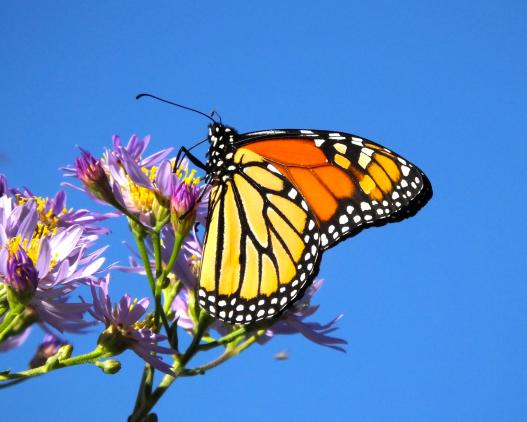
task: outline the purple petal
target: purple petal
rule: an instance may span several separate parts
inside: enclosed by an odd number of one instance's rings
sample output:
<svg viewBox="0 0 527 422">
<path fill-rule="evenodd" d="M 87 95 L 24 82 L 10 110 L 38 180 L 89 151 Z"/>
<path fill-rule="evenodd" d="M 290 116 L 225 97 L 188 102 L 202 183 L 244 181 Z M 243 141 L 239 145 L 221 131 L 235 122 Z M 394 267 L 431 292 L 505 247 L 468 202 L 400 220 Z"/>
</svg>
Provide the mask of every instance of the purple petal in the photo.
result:
<svg viewBox="0 0 527 422">
<path fill-rule="evenodd" d="M 150 167 L 165 159 L 173 150 L 172 146 L 171 148 L 164 149 L 149 156 L 144 159 L 140 162 L 140 165 L 146 167 Z"/>
<path fill-rule="evenodd" d="M 129 154 L 125 151 L 123 151 L 123 166 L 125 169 L 127 174 L 133 182 L 140 186 L 151 189 L 153 188 L 150 179 L 143 173 L 141 169 L 138 165 Z"/>
<path fill-rule="evenodd" d="M 36 264 L 36 268 L 38 272 L 39 278 L 44 278 L 47 274 L 50 268 L 51 258 L 51 249 L 48 238 L 44 238 L 41 243 L 39 253 L 38 259 Z"/>
<path fill-rule="evenodd" d="M 155 181 L 158 188 L 163 195 L 169 196 L 171 191 L 171 181 L 172 169 L 172 165 L 168 160 L 162 163 L 157 172 Z"/>
<path fill-rule="evenodd" d="M 27 239 L 31 239 L 36 228 L 38 219 L 38 213 L 34 204 L 32 204 L 28 214 L 25 217 L 19 227 L 17 234 L 21 235 L 21 237 Z M 12 217 L 16 214 L 14 213 L 10 216 Z M 17 207 L 21 209 L 21 207 Z"/>
<path fill-rule="evenodd" d="M 54 215 L 58 215 L 62 213 L 62 212 L 65 207 L 66 198 L 66 194 L 65 192 L 61 190 L 56 194 L 53 203 L 54 201 L 54 207 L 53 205 L 52 211 Z"/>
</svg>

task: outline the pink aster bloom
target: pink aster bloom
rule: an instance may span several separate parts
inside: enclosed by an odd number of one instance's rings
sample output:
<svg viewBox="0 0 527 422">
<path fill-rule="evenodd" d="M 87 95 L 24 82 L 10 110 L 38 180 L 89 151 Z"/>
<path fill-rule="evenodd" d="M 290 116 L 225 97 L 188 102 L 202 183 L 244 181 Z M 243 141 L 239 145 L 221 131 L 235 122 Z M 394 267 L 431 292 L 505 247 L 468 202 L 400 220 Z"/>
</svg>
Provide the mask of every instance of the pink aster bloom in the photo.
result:
<svg viewBox="0 0 527 422">
<path fill-rule="evenodd" d="M 95 319 L 103 323 L 106 327 L 106 333 L 125 348 L 129 348 L 153 367 L 168 374 L 173 375 L 170 365 L 164 362 L 158 354 L 172 355 L 178 352 L 170 348 L 160 346 L 158 343 L 167 340 L 166 336 L 155 333 L 147 327 L 145 322 L 140 321 L 145 314 L 150 302 L 147 296 L 135 302 L 127 293 L 114 305 L 108 293 L 109 281 L 109 275 L 107 277 L 91 284 L 93 299 L 93 308 L 90 312 Z"/>
<path fill-rule="evenodd" d="M 163 219 L 164 214 L 168 214 L 168 205 L 170 193 L 172 172 L 172 163 L 165 159 L 173 148 L 164 149 L 143 159 L 143 155 L 150 141 L 149 135 L 142 139 L 133 134 L 126 146 L 122 144 L 119 136 L 113 135 L 113 148 L 105 152 L 99 161 L 86 151 L 82 151 L 82 156 L 78 158 L 74 166 L 65 167 L 65 176 L 75 176 L 83 183 L 84 189 L 68 183 L 63 184 L 90 193 L 94 198 L 112 205 L 118 209 L 136 217 L 146 226 L 153 227 L 159 219 Z"/>
<path fill-rule="evenodd" d="M 171 218 L 172 226 L 175 232 L 185 234 L 189 232 L 195 221 L 198 205 L 199 198 L 202 188 L 198 187 L 195 183 L 188 183 L 179 179 L 175 174 L 171 189 L 170 202 Z"/>
<path fill-rule="evenodd" d="M 106 248 L 101 248 L 93 252 L 88 252 L 88 248 L 96 238 L 95 233 L 85 237 L 84 228 L 80 225 L 74 224 L 68 227 L 58 227 L 55 220 L 42 219 L 38 209 L 38 201 L 31 198 L 16 205 L 15 199 L 3 195 L 0 199 L 0 283 L 9 285 L 20 292 L 23 303 L 35 311 L 40 322 L 61 331 L 81 331 L 91 323 L 84 320 L 83 316 L 88 309 L 89 305 L 69 301 L 72 292 L 82 284 L 86 284 L 103 265 L 105 259 L 100 256 Z"/>
<path fill-rule="evenodd" d="M 97 235 L 110 233 L 108 228 L 98 226 L 98 223 L 120 214 L 118 213 L 106 213 L 102 214 L 85 209 L 77 209 L 67 208 L 67 200 L 66 193 L 62 190 L 58 191 L 53 198 L 49 198 L 39 197 L 27 188 L 20 189 L 8 187 L 7 179 L 2 175 L 0 175 L 0 196 L 6 195 L 14 200 L 13 204 L 18 205 L 32 200 L 36 203 L 39 221 L 48 225 L 52 224 L 58 227 L 68 227 L 72 225 L 79 225 L 83 227 L 85 240 L 89 240 L 89 235 L 93 234 Z"/>
</svg>

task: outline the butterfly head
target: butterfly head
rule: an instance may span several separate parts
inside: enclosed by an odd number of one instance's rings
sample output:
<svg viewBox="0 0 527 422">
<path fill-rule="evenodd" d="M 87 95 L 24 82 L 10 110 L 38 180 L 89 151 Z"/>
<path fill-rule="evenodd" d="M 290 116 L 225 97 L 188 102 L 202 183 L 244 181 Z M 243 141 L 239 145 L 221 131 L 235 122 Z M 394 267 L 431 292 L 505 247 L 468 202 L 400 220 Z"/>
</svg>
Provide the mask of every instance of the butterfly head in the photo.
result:
<svg viewBox="0 0 527 422">
<path fill-rule="evenodd" d="M 209 173 L 215 177 L 222 178 L 230 172 L 229 167 L 231 167 L 235 150 L 236 149 L 234 144 L 237 134 L 236 130 L 220 123 L 215 122 L 209 126 L 209 131 L 208 135 L 209 143 L 209 150 L 207 154 L 207 168 L 210 169 Z"/>
</svg>

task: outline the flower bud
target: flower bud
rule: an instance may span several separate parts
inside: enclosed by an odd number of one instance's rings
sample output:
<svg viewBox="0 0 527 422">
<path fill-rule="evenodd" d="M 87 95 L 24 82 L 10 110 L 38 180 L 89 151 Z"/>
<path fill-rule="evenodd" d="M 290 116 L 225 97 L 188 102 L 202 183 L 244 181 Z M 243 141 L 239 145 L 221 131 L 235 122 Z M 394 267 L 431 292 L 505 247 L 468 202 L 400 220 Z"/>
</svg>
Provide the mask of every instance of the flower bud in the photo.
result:
<svg viewBox="0 0 527 422">
<path fill-rule="evenodd" d="M 47 334 L 44 338 L 42 342 L 38 347 L 36 352 L 29 364 L 29 368 L 35 368 L 44 365 L 49 358 L 55 355 L 60 351 L 62 359 L 71 356 L 72 346 L 64 341 L 52 335 Z M 65 352 L 67 355 L 69 351 L 69 356 L 62 356 Z"/>
<path fill-rule="evenodd" d="M 114 374 L 118 372 L 121 368 L 121 364 L 119 361 L 115 360 L 108 360 L 101 362 L 99 361 L 95 363 L 96 366 L 102 369 L 102 371 L 106 374 Z"/>
<path fill-rule="evenodd" d="M 82 181 L 88 191 L 96 198 L 108 203 L 113 204 L 115 200 L 108 177 L 99 160 L 98 160 L 89 152 L 81 149 L 81 156 L 75 160 L 75 167 L 78 179 Z"/>
<path fill-rule="evenodd" d="M 103 347 L 105 351 L 106 351 L 114 355 L 117 355 L 123 352 L 130 347 L 131 340 L 124 335 L 124 333 L 119 330 L 119 328 L 114 325 L 110 325 L 99 337 L 97 342 L 99 346 Z"/>
<path fill-rule="evenodd" d="M 185 236 L 189 232 L 193 225 L 195 220 L 197 209 L 197 202 L 199 194 L 199 190 L 195 183 L 187 183 L 178 179 L 177 179 L 172 187 L 170 203 L 171 213 L 171 222 L 175 232 Z"/>
<path fill-rule="evenodd" d="M 27 303 L 35 293 L 38 283 L 38 273 L 32 261 L 21 247 L 16 252 L 12 252 L 8 259 L 7 265 L 6 284 L 10 286 L 17 300 L 22 303 Z"/>
</svg>

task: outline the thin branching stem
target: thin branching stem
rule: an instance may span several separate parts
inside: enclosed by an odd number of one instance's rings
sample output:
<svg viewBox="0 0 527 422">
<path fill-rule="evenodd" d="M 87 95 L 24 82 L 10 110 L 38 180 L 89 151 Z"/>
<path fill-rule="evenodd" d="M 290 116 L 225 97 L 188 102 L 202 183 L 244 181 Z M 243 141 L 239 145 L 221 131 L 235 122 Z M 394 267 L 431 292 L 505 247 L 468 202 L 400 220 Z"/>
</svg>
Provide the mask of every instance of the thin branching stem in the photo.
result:
<svg viewBox="0 0 527 422">
<path fill-rule="evenodd" d="M 18 379 L 23 379 L 41 375 L 58 369 L 84 364 L 90 364 L 107 357 L 113 356 L 112 354 L 100 347 L 98 347 L 90 352 L 85 354 L 63 359 L 53 360 L 53 357 L 49 359 L 44 365 L 38 367 L 15 373 L 4 373 L 0 374 L 0 381 L 4 381 Z"/>
</svg>

